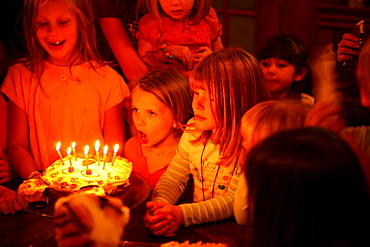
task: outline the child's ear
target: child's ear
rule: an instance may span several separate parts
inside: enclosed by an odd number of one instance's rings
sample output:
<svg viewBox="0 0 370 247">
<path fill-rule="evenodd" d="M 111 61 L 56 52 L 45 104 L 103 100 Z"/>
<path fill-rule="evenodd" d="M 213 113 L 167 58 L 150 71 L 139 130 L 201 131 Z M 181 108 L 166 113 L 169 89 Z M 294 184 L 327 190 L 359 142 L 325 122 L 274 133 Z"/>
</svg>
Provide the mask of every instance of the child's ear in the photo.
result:
<svg viewBox="0 0 370 247">
<path fill-rule="evenodd" d="M 294 81 L 300 81 L 305 77 L 308 72 L 308 69 L 305 67 L 303 67 L 296 72 L 295 73 L 294 77 Z"/>
<path fill-rule="evenodd" d="M 175 120 L 174 119 L 172 127 L 176 129 L 181 125 Z"/>
</svg>

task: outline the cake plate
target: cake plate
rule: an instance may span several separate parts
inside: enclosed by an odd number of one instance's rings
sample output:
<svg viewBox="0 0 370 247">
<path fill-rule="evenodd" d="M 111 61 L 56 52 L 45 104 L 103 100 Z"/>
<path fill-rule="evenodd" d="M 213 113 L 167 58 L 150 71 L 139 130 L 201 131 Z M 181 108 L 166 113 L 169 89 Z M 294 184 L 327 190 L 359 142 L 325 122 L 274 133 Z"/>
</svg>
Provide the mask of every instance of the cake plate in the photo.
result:
<svg viewBox="0 0 370 247">
<path fill-rule="evenodd" d="M 136 207 L 140 204 L 146 200 L 150 193 L 150 186 L 148 182 L 144 177 L 137 173 L 133 172 L 132 173 L 129 180 L 130 184 L 125 187 L 119 187 L 115 193 L 110 194 L 110 196 L 118 197 L 122 200 L 124 205 L 132 209 Z M 22 207 L 24 211 L 35 214 L 40 216 L 49 218 L 53 218 L 54 210 L 54 204 L 60 197 L 69 195 L 71 193 L 65 193 L 61 192 L 55 193 L 55 190 L 52 194 L 50 189 L 45 189 L 45 196 L 42 201 L 34 202 L 26 202 L 19 194 L 17 189 L 16 197 L 17 201 Z"/>
</svg>

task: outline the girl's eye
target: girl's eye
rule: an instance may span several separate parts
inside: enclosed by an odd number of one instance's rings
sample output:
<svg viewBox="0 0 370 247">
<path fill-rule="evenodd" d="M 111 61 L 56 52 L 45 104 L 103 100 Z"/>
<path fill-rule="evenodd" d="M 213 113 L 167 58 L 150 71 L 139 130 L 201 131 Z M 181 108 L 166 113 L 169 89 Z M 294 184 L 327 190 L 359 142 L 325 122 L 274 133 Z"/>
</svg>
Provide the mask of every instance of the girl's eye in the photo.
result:
<svg viewBox="0 0 370 247">
<path fill-rule="evenodd" d="M 135 108 L 132 108 L 132 112 L 136 113 L 139 112 L 139 109 Z"/>
<path fill-rule="evenodd" d="M 35 24 L 38 26 L 46 26 L 47 24 L 47 22 L 39 22 Z"/>
<path fill-rule="evenodd" d="M 288 66 L 285 64 L 278 64 L 278 67 L 283 68 Z"/>
<path fill-rule="evenodd" d="M 266 62 L 262 62 L 260 63 L 262 67 L 263 65 L 264 67 L 268 66 L 268 63 Z"/>
<path fill-rule="evenodd" d="M 154 112 L 150 111 L 149 114 L 151 116 L 155 116 L 157 114 Z"/>
<path fill-rule="evenodd" d="M 65 20 L 67 21 L 60 21 L 59 23 L 62 25 L 68 24 L 69 22 L 69 20 Z"/>
</svg>

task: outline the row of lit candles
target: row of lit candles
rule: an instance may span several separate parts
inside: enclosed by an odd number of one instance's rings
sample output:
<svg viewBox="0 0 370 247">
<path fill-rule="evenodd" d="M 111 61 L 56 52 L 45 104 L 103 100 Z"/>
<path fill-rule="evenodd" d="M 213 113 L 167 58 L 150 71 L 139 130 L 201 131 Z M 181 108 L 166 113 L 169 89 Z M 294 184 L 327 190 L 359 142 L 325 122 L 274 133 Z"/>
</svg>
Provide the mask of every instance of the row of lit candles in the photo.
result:
<svg viewBox="0 0 370 247">
<path fill-rule="evenodd" d="M 70 165 L 69 169 L 67 170 L 72 173 L 74 169 L 72 164 L 71 157 L 71 153 L 72 151 L 74 158 L 75 156 L 75 160 L 77 160 L 77 156 L 75 148 L 77 143 L 73 142 L 70 148 L 69 146 L 67 150 L 67 155 Z M 89 145 L 86 145 L 84 149 L 85 161 L 87 166 L 86 173 L 87 175 L 91 175 L 91 171 L 88 166 L 89 166 L 88 157 L 89 149 Z M 100 150 L 100 142 L 98 139 L 95 144 L 96 158 L 98 162 L 98 165 L 100 165 L 100 154 L 99 156 Z M 104 145 L 103 156 L 103 169 L 105 169 L 106 157 L 107 157 L 108 149 L 108 145 Z M 63 165 L 64 165 L 63 158 L 61 152 L 60 153 L 61 142 L 58 142 L 56 146 L 56 150 Z M 117 143 L 114 147 L 114 151 L 112 161 L 112 165 L 114 164 L 116 156 L 117 151 L 118 153 L 119 146 Z"/>
</svg>

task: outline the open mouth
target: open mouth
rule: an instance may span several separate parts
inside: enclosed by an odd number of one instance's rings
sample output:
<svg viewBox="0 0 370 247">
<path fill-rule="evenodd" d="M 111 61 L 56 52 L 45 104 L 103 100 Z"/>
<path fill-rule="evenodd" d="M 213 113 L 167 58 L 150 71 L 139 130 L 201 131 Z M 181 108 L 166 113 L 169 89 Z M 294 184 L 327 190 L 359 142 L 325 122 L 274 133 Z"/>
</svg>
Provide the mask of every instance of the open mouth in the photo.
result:
<svg viewBox="0 0 370 247">
<path fill-rule="evenodd" d="M 140 143 L 142 144 L 146 144 L 148 142 L 148 138 L 147 135 L 140 131 L 137 131 L 138 135 L 139 136 L 137 136 Z"/>
<path fill-rule="evenodd" d="M 64 44 L 65 42 L 65 40 L 61 41 L 51 42 L 50 44 L 54 46 L 58 46 Z"/>
</svg>

